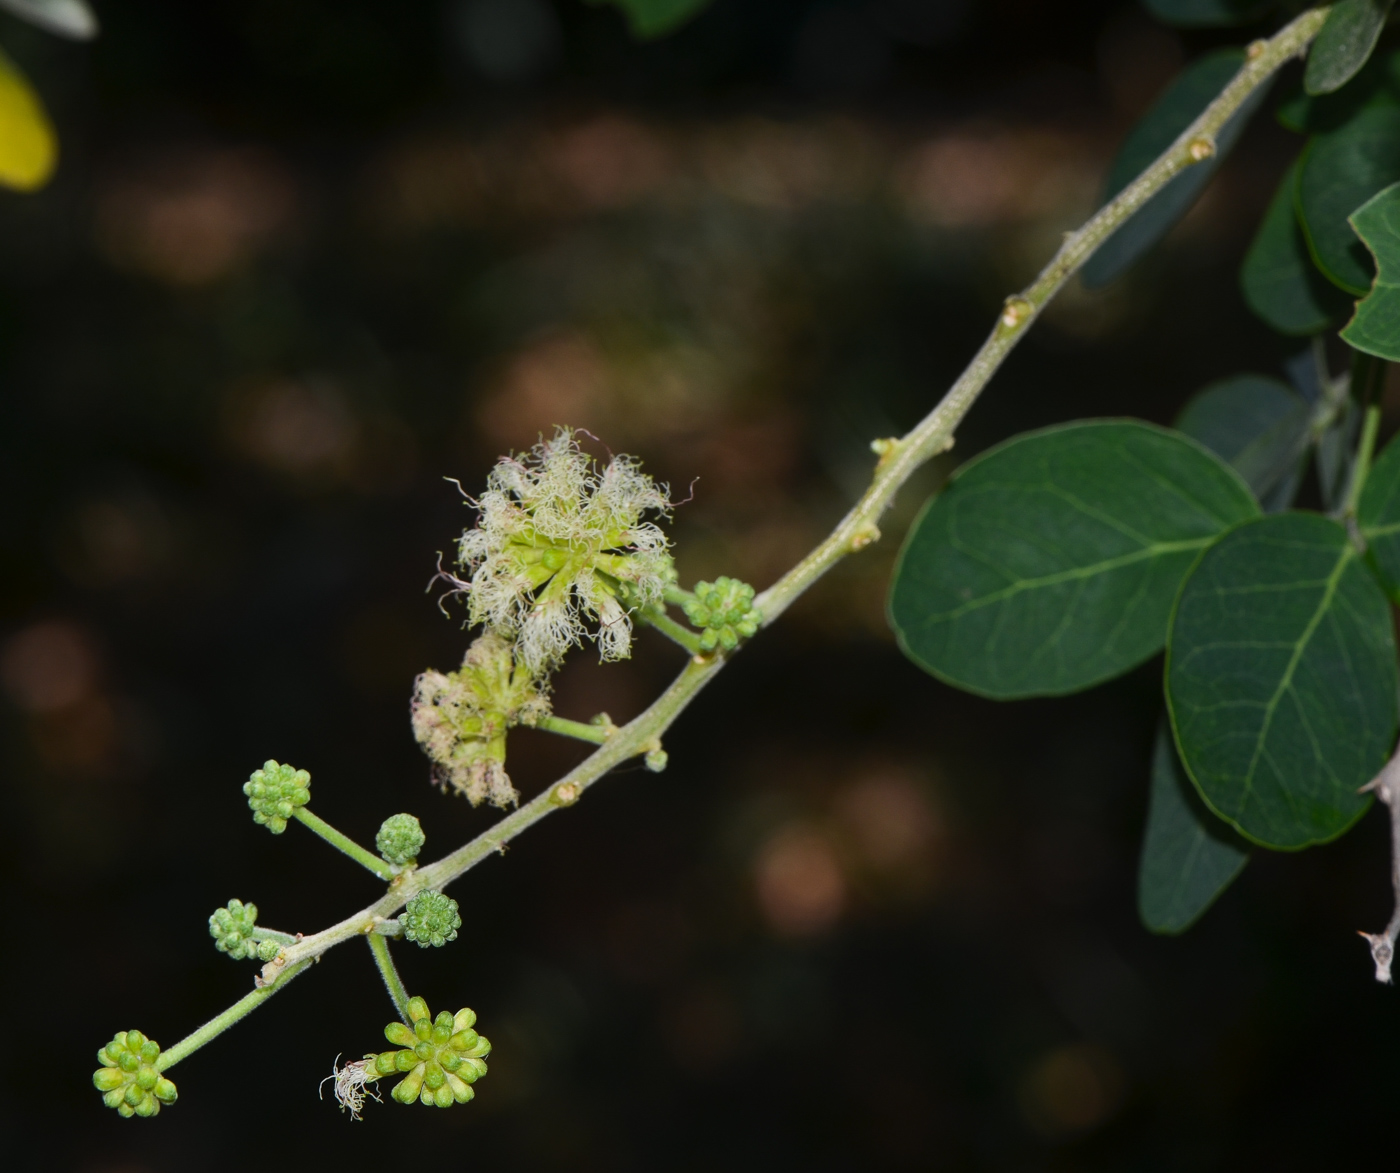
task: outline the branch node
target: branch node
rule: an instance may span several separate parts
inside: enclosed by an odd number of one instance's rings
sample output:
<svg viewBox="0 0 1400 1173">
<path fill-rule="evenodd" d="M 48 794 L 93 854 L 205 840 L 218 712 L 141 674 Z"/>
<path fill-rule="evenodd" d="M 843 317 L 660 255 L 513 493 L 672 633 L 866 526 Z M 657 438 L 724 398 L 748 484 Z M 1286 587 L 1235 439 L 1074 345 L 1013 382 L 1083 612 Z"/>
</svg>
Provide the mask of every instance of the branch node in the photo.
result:
<svg viewBox="0 0 1400 1173">
<path fill-rule="evenodd" d="M 886 437 L 872 440 L 870 444 L 871 451 L 876 454 L 878 458 L 876 466 L 877 471 L 883 468 L 887 463 L 902 447 L 900 440 L 896 437 Z"/>
<path fill-rule="evenodd" d="M 644 754 L 644 763 L 647 770 L 654 773 L 659 773 L 665 770 L 669 760 L 667 752 L 663 748 L 660 738 L 656 737 L 641 748 Z"/>
<path fill-rule="evenodd" d="M 1027 321 L 1034 312 L 1034 306 L 1028 299 L 1020 295 L 1014 295 L 1006 299 L 1002 313 L 999 319 L 999 324 L 1008 330 L 1017 328 Z"/>
<path fill-rule="evenodd" d="M 1190 140 L 1187 147 L 1189 160 L 1194 163 L 1200 163 L 1214 156 L 1217 150 L 1214 137 L 1209 135 L 1199 135 Z"/>
<path fill-rule="evenodd" d="M 850 539 L 849 546 L 853 552 L 861 550 L 879 540 L 881 533 L 877 525 L 871 522 L 866 522 L 853 533 Z"/>
<path fill-rule="evenodd" d="M 1363 793 L 1373 792 L 1389 809 L 1392 832 L 1392 850 L 1391 875 L 1395 901 L 1395 908 L 1389 923 L 1382 934 L 1359 933 L 1369 943 L 1376 970 L 1376 980 L 1384 984 L 1392 984 L 1392 966 L 1395 950 L 1395 943 L 1400 934 L 1400 749 L 1374 778 L 1359 790 Z"/>
<path fill-rule="evenodd" d="M 1393 984 L 1392 967 L 1394 956 L 1394 946 L 1385 934 L 1371 934 L 1360 930 L 1359 935 L 1368 942 L 1376 968 L 1376 981 L 1385 984 Z"/>
</svg>

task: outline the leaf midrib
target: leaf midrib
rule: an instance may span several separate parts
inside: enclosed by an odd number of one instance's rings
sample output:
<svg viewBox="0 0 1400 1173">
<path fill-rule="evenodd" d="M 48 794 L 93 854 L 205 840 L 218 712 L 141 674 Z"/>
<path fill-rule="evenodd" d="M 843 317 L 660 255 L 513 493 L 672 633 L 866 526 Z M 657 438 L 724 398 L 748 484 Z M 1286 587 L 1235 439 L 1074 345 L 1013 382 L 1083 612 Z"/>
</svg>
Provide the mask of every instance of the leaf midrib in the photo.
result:
<svg viewBox="0 0 1400 1173">
<path fill-rule="evenodd" d="M 1006 601 L 1020 593 L 1089 578 L 1157 557 L 1201 549 L 1215 541 L 1218 535 L 1210 535 L 1202 538 L 1155 543 L 1133 552 L 1099 562 L 1038 577 L 1021 579 L 987 595 L 963 603 L 953 610 L 929 615 L 926 623 L 952 621 L 983 607 Z M 968 554 L 972 552 L 964 549 L 961 553 Z"/>
<path fill-rule="evenodd" d="M 1278 685 L 1265 708 L 1264 717 L 1249 766 L 1244 778 L 1243 794 L 1238 818 L 1242 818 L 1252 796 L 1255 772 L 1263 754 L 1275 713 L 1280 702 L 1289 689 L 1298 665 L 1312 638 L 1335 597 L 1341 578 L 1355 553 L 1349 544 L 1340 550 L 1336 567 L 1328 578 L 1322 595 L 1308 624 L 1299 638 Z"/>
</svg>

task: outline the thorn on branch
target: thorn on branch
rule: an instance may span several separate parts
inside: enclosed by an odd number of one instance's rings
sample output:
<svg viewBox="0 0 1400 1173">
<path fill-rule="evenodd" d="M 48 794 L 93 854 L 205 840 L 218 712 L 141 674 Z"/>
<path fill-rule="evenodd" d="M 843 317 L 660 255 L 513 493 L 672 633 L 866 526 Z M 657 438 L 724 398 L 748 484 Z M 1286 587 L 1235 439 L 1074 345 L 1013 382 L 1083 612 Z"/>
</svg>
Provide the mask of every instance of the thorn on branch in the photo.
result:
<svg viewBox="0 0 1400 1173">
<path fill-rule="evenodd" d="M 1368 941 L 1376 969 L 1376 981 L 1392 985 L 1392 967 L 1395 951 L 1395 943 L 1400 934 L 1400 748 L 1372 781 L 1361 788 L 1361 792 L 1372 792 L 1389 808 L 1392 836 L 1391 877 L 1395 900 L 1395 908 L 1389 923 L 1382 934 L 1359 933 Z"/>
</svg>

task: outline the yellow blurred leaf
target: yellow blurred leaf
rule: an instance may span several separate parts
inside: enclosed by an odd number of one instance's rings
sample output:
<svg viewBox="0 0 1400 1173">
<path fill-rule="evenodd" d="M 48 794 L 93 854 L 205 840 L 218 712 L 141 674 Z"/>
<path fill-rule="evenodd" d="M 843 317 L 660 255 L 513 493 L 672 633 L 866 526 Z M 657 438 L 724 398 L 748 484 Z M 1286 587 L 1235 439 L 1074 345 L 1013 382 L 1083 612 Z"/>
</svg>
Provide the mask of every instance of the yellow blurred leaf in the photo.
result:
<svg viewBox="0 0 1400 1173">
<path fill-rule="evenodd" d="M 51 176 L 56 165 L 58 150 L 56 137 L 51 123 L 37 95 L 25 77 L 8 57 L 0 52 L 0 184 L 22 191 L 31 191 L 42 187 Z"/>
</svg>

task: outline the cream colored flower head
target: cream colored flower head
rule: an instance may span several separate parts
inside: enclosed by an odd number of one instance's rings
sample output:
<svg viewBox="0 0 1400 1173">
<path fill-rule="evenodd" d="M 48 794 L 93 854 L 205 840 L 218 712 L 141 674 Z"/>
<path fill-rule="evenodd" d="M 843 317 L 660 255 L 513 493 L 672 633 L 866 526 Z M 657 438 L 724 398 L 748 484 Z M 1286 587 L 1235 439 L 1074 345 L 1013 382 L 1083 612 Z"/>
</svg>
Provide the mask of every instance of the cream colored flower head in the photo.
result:
<svg viewBox="0 0 1400 1173">
<path fill-rule="evenodd" d="M 571 429 L 561 428 L 526 455 L 502 459 L 492 471 L 480 500 L 478 524 L 461 537 L 460 562 L 470 573 L 468 601 L 470 620 L 516 639 L 519 657 L 534 675 L 543 675 L 586 636 L 596 639 L 604 661 L 630 655 L 631 611 L 657 603 L 673 573 L 664 532 L 644 515 L 669 513 L 667 487 L 655 483 L 630 456 L 616 456 L 602 469 L 580 449 Z"/>
<path fill-rule="evenodd" d="M 459 670 L 446 674 L 429 669 L 417 678 L 410 712 L 415 738 L 433 763 L 433 781 L 466 796 L 475 807 L 485 801 L 502 808 L 514 805 L 519 797 L 505 769 L 507 729 L 520 724 L 534 725 L 551 710 L 543 684 L 514 659 L 509 641 L 489 631 L 472 643 Z"/>
</svg>

